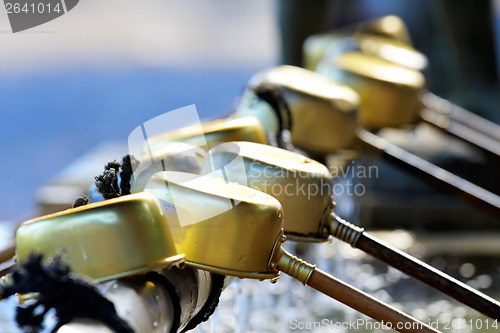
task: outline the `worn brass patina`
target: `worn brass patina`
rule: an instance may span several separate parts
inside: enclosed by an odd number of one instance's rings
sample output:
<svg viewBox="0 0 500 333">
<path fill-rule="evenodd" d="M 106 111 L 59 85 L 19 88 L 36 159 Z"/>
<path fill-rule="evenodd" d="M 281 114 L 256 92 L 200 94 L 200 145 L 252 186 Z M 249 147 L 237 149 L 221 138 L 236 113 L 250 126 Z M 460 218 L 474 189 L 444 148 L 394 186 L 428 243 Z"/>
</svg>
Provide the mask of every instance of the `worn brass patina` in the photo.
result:
<svg viewBox="0 0 500 333">
<path fill-rule="evenodd" d="M 278 119 L 269 105 L 265 102 L 258 100 L 253 91 L 260 86 L 275 86 L 283 89 L 286 101 L 289 106 L 292 118 L 292 129 L 291 137 L 294 145 L 310 152 L 320 154 L 328 153 L 350 145 L 353 139 L 357 120 L 358 96 L 352 89 L 334 82 L 313 72 L 293 66 L 281 66 L 260 72 L 252 77 L 236 111 L 236 116 L 256 116 L 264 125 L 266 132 L 276 133 L 278 129 Z"/>
<path fill-rule="evenodd" d="M 226 180 L 243 184 L 273 196 L 281 202 L 284 214 L 284 229 L 288 238 L 304 241 L 325 241 L 330 234 L 324 232 L 324 222 L 328 224 L 324 217 L 328 217 L 332 195 L 331 186 L 332 179 L 327 167 L 302 155 L 278 148 L 249 142 L 232 142 L 218 145 L 210 150 L 202 168 L 202 174 L 219 173 L 218 170 L 224 170 L 224 174 Z M 242 157 L 246 173 L 241 172 L 238 157 Z"/>
<path fill-rule="evenodd" d="M 57 255 L 62 255 L 62 259 L 70 265 L 72 271 L 85 275 L 99 282 L 145 272 L 181 263 L 184 257 L 176 251 L 167 222 L 173 215 L 165 210 L 158 199 L 148 193 L 139 193 L 75 208 L 37 218 L 24 222 L 18 229 L 16 235 L 16 262 L 24 261 L 31 253 L 42 253 L 45 259 Z"/>
</svg>

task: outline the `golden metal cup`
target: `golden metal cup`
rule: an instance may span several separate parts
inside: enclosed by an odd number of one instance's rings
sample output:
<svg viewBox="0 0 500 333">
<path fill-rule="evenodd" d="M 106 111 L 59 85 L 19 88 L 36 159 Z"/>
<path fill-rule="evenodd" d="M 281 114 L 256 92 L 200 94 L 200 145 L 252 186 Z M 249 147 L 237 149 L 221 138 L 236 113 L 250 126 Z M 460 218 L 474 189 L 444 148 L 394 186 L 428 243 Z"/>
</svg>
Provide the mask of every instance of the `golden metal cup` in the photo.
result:
<svg viewBox="0 0 500 333">
<path fill-rule="evenodd" d="M 305 68 L 314 71 L 322 59 L 324 59 L 333 42 L 338 44 L 342 39 L 349 37 L 357 38 L 361 36 L 381 38 L 399 47 L 413 49 L 412 44 L 407 27 L 399 17 L 392 15 L 366 22 L 362 22 L 354 25 L 331 31 L 313 35 L 308 37 L 304 43 L 303 49 Z"/>
<path fill-rule="evenodd" d="M 267 132 L 274 133 L 278 132 L 278 120 L 272 108 L 266 103 L 258 100 L 253 92 L 256 87 L 270 85 L 282 88 L 286 101 L 289 106 L 292 118 L 292 129 L 291 137 L 294 145 L 309 152 L 320 154 L 330 153 L 350 146 L 354 138 L 357 121 L 358 96 L 352 89 L 334 82 L 322 76 L 310 71 L 296 67 L 288 66 L 281 66 L 260 72 L 252 77 L 235 113 L 238 117 L 251 115 L 258 118 Z"/>
<path fill-rule="evenodd" d="M 376 56 L 389 61 L 408 68 L 421 71 L 427 67 L 428 63 L 426 56 L 409 45 L 393 39 L 369 34 L 357 34 L 352 37 L 356 40 L 356 45 L 361 52 L 370 55 Z"/>
<path fill-rule="evenodd" d="M 176 251 L 167 222 L 172 216 L 162 206 L 159 200 L 149 193 L 139 193 L 75 208 L 29 220 L 20 225 L 16 233 L 16 262 L 24 261 L 31 253 L 42 253 L 45 259 L 60 254 L 63 260 L 69 264 L 73 272 L 85 275 L 98 282 L 105 281 L 176 265 L 183 262 L 184 256 Z"/>
<path fill-rule="evenodd" d="M 213 146 L 221 142 L 240 140 L 263 143 L 267 143 L 266 135 L 259 121 L 254 117 L 220 119 L 202 124 L 189 126 L 155 136 L 147 140 L 142 150 L 142 156 L 138 157 L 141 162 L 134 172 L 131 184 L 131 192 L 136 193 L 143 190 L 147 182 L 155 173 L 163 171 L 179 171 L 191 173 L 198 173 L 208 150 Z"/>
<path fill-rule="evenodd" d="M 313 44 L 315 38 L 311 37 L 311 42 L 305 44 L 305 54 L 306 60 L 309 64 L 307 68 L 319 71 L 323 62 L 331 60 L 340 54 L 349 51 L 358 51 L 368 55 L 375 56 L 405 67 L 421 71 L 427 67 L 428 61 L 425 55 L 408 45 L 395 40 L 384 37 L 368 34 L 355 34 L 351 35 L 342 33 L 337 34 L 331 34 L 330 43 L 325 50 L 323 54 L 307 54 L 308 50 L 306 46 Z M 310 48 L 315 49 L 312 45 Z"/>
<path fill-rule="evenodd" d="M 163 201 L 167 210 L 178 217 L 174 219 L 169 219 L 169 224 L 177 250 L 186 255 L 186 264 L 198 268 L 222 274 L 246 278 L 268 279 L 277 277 L 279 273 L 270 266 L 271 260 L 282 241 L 282 210 L 279 201 L 269 195 L 247 187 L 216 178 L 178 172 L 162 172 L 155 175 L 148 183 L 145 191 L 153 193 Z"/>
<path fill-rule="evenodd" d="M 152 152 L 160 151 L 173 142 L 181 142 L 199 147 L 208 151 L 211 147 L 223 142 L 236 141 L 234 140 L 256 142 L 266 144 L 267 142 L 266 135 L 259 120 L 253 117 L 247 117 L 243 118 L 236 118 L 220 119 L 200 124 L 201 126 L 197 125 L 189 126 L 155 136 L 148 140 L 149 146 L 144 148 L 145 154 L 149 148 Z"/>
<path fill-rule="evenodd" d="M 425 84 L 425 80 L 422 74 L 418 71 L 400 66 L 383 59 L 358 52 L 346 52 L 331 61 L 328 65 L 322 66 L 320 73 L 336 81 L 351 87 L 360 95 L 359 123 L 366 128 L 375 129 L 386 127 L 395 127 L 407 124 L 414 124 L 419 118 L 419 95 Z"/>
<path fill-rule="evenodd" d="M 245 142 L 232 142 L 218 145 L 210 150 L 201 171 L 202 174 L 212 174 L 222 169 L 226 180 L 243 184 L 273 196 L 280 201 L 283 208 L 284 219 L 283 226 L 288 239 L 304 241 L 325 241 L 330 234 L 324 232 L 324 227 L 330 223 L 327 217 L 330 213 L 332 197 L 332 190 L 331 186 L 332 178 L 327 167 L 313 160 L 296 153 L 281 149 L 260 144 Z M 238 158 L 242 158 L 244 165 L 245 172 L 240 171 Z"/>
</svg>

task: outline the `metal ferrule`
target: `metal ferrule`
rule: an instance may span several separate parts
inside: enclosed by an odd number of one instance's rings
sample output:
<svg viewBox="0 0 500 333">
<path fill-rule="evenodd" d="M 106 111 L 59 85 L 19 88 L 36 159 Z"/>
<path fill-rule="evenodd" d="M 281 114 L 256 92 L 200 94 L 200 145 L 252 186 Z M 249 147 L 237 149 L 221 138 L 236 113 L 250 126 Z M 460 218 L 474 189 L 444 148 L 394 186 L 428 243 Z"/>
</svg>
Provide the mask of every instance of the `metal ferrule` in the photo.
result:
<svg viewBox="0 0 500 333">
<path fill-rule="evenodd" d="M 139 159 L 139 165 L 135 167 L 131 181 L 131 193 L 135 193 L 143 191 L 148 180 L 156 173 L 163 171 L 180 171 L 194 173 L 198 173 L 203 163 L 207 153 L 201 148 L 193 145 L 180 142 L 172 142 L 164 146 L 156 145 L 155 148 L 149 146 L 146 152 L 141 156 L 134 156 Z"/>
<path fill-rule="evenodd" d="M 271 268 L 278 270 L 286 274 L 299 281 L 305 285 L 307 285 L 308 281 L 316 266 L 308 263 L 284 250 L 281 246 L 276 252 L 271 264 Z"/>
<path fill-rule="evenodd" d="M 355 247 L 358 240 L 364 231 L 364 229 L 354 225 L 338 217 L 335 213 L 331 212 L 330 216 L 331 220 L 330 231 L 331 235 L 349 244 L 353 247 Z"/>
</svg>

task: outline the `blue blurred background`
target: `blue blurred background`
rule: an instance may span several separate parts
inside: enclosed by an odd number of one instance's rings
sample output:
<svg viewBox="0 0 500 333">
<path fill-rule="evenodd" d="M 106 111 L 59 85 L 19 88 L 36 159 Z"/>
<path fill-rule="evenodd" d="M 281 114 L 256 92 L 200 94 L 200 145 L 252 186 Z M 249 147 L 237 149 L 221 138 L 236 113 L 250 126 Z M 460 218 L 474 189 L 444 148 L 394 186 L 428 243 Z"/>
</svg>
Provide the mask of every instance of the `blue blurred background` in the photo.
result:
<svg viewBox="0 0 500 333">
<path fill-rule="evenodd" d="M 88 150 L 106 140 L 125 142 L 133 129 L 145 121 L 165 112 L 187 105 L 196 104 L 200 117 L 204 118 L 228 111 L 241 92 L 250 75 L 259 68 L 252 68 L 232 70 L 219 69 L 182 70 L 174 68 L 133 68 L 127 69 L 102 71 L 96 70 L 70 70 L 32 75 L 13 75 L 0 81 L 0 99 L 2 104 L 0 137 L 1 167 L 0 219 L 14 218 L 32 209 L 35 191 L 61 169 Z"/>
</svg>

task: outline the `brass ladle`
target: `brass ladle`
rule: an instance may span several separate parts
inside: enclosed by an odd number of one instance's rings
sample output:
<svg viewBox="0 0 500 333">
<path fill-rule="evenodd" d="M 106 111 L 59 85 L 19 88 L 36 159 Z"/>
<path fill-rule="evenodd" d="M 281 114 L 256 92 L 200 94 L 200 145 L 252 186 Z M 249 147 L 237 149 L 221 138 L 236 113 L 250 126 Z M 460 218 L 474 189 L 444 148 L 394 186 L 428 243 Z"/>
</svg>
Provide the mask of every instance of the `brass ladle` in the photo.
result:
<svg viewBox="0 0 500 333">
<path fill-rule="evenodd" d="M 251 187 L 274 196 L 280 201 L 283 207 L 285 235 L 292 240 L 315 242 L 325 241 L 331 235 L 365 252 L 410 276 L 415 278 L 482 313 L 494 319 L 500 319 L 500 303 L 484 294 L 425 263 L 379 240 L 362 229 L 340 218 L 332 212 L 333 204 L 331 178 L 328 168 L 317 162 L 301 155 L 278 148 L 247 142 L 223 143 L 211 149 L 201 170 L 202 174 L 218 174 L 220 170 L 224 170 L 224 180 L 231 182 L 244 183 Z M 240 164 L 244 164 L 245 173 L 242 173 Z"/>
<path fill-rule="evenodd" d="M 407 124 L 413 124 L 421 120 L 449 133 L 456 137 L 477 147 L 495 156 L 500 156 L 500 126 L 460 107 L 430 92 L 425 89 L 425 78 L 418 70 L 407 68 L 388 60 L 383 59 L 376 55 L 354 50 L 345 52 L 323 62 L 317 67 L 317 72 L 335 81 L 352 87 L 360 96 L 360 124 L 370 129 L 377 129 L 385 127 L 396 127 Z"/>
<path fill-rule="evenodd" d="M 432 185 L 444 188 L 495 214 L 500 216 L 500 197 L 417 156 L 395 145 L 374 133 L 358 125 L 357 110 L 360 109 L 359 124 L 374 128 L 385 126 L 395 126 L 414 122 L 418 117 L 417 107 L 419 90 L 423 85 L 423 76 L 418 72 L 389 63 L 390 70 L 373 72 L 394 79 L 399 84 L 389 85 L 370 85 L 368 81 L 353 74 L 351 76 L 361 82 L 358 87 L 362 99 L 349 88 L 339 85 L 316 73 L 292 66 L 282 66 L 259 72 L 251 79 L 235 114 L 244 116 L 255 115 L 265 126 L 267 131 L 277 131 L 277 112 L 266 102 L 257 103 L 254 91 L 260 87 L 275 86 L 283 90 L 291 115 L 291 133 L 292 143 L 297 147 L 315 156 L 325 156 L 340 150 L 349 151 L 355 150 L 379 154 L 384 159 L 424 179 Z M 400 112 L 401 105 L 406 107 L 413 112 Z M 359 58 L 348 58 L 356 64 Z M 359 57 L 368 57 L 359 53 Z M 395 88 L 401 93 L 394 93 Z M 341 55 L 347 58 L 348 53 Z M 384 62 L 381 58 L 376 62 Z"/>
<path fill-rule="evenodd" d="M 186 264 L 201 269 L 242 278 L 275 279 L 279 276 L 280 271 L 321 292 L 379 321 L 383 321 L 400 332 L 436 332 L 438 331 L 356 289 L 290 254 L 280 246 L 285 239 L 282 228 L 282 209 L 278 200 L 262 192 L 240 185 L 215 178 L 176 172 L 163 172 L 154 176 L 146 187 L 146 191 L 152 192 L 165 202 L 166 209 L 177 212 L 178 221 L 170 221 L 171 230 L 177 249 L 186 254 Z"/>
<path fill-rule="evenodd" d="M 177 253 L 167 221 L 170 217 L 168 212 L 164 210 L 159 200 L 149 193 L 138 193 L 87 205 L 40 217 L 22 223 L 16 233 L 16 248 L 15 261 L 20 264 L 32 253 L 42 254 L 45 260 L 56 255 L 61 255 L 63 260 L 69 263 L 73 272 L 88 276 L 97 283 L 181 264 L 184 260 L 184 255 Z"/>
</svg>

